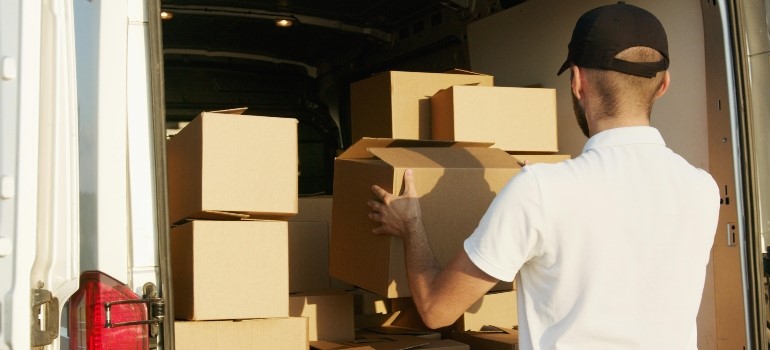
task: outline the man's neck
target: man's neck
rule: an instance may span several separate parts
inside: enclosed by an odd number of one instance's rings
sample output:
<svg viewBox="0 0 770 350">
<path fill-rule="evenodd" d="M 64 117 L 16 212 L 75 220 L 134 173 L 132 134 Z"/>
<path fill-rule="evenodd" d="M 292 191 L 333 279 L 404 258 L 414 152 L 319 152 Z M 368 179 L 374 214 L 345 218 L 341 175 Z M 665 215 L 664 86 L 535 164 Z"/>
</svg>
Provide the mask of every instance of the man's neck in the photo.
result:
<svg viewBox="0 0 770 350">
<path fill-rule="evenodd" d="M 623 117 L 608 118 L 597 120 L 589 120 L 589 124 L 590 136 L 592 136 L 603 131 L 615 128 L 638 126 L 650 126 L 649 118 L 645 116 L 630 117 L 626 116 L 621 116 Z"/>
</svg>

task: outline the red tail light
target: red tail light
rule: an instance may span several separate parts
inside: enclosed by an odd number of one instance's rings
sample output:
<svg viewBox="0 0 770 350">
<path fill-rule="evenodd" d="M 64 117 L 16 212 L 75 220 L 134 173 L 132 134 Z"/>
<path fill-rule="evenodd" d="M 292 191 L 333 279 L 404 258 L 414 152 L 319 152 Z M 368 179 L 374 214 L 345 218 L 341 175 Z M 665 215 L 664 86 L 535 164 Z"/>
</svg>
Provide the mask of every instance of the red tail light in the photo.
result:
<svg viewBox="0 0 770 350">
<path fill-rule="evenodd" d="M 124 284 L 107 275 L 97 271 L 84 272 L 80 279 L 80 287 L 70 300 L 69 326 L 70 342 L 70 349 L 107 350 L 149 350 L 148 326 L 144 324 L 133 324 L 121 325 L 127 323 L 147 320 L 148 316 L 147 306 L 143 303 L 118 303 L 110 306 L 108 310 L 104 303 L 141 299 Z"/>
</svg>

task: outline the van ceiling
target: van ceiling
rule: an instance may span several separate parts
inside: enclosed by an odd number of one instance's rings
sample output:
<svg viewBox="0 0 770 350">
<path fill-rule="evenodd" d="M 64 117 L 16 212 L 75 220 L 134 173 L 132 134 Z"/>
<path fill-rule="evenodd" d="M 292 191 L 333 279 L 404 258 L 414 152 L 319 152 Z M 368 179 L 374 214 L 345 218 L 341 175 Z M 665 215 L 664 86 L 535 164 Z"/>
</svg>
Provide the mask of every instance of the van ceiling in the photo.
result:
<svg viewBox="0 0 770 350">
<path fill-rule="evenodd" d="M 164 46 L 168 52 L 204 52 L 225 53 L 269 61 L 302 65 L 323 70 L 323 65 L 335 66 L 363 55 L 390 50 L 402 40 L 411 36 L 426 32 L 445 23 L 459 20 L 465 22 L 473 17 L 495 12 L 523 1 L 517 0 L 298 0 L 161 0 L 162 10 L 173 13 L 174 17 L 164 22 L 163 29 Z M 287 28 L 275 26 L 275 19 L 292 19 L 295 23 Z"/>
</svg>

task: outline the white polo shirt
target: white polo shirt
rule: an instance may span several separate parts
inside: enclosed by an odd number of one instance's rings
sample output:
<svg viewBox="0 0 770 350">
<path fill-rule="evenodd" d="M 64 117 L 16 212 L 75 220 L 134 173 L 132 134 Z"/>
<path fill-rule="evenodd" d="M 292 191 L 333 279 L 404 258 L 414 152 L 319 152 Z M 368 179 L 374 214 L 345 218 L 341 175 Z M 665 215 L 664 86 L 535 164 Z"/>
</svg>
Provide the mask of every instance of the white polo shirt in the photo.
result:
<svg viewBox="0 0 770 350">
<path fill-rule="evenodd" d="M 666 146 L 659 132 L 651 127 L 625 127 L 605 131 L 590 137 L 580 157 L 556 164 L 536 164 L 527 166 L 505 186 L 490 206 L 476 230 L 463 244 L 471 260 L 486 273 L 503 281 L 511 281 L 517 273 L 520 349 L 550 350 L 557 349 L 697 349 L 696 318 L 704 285 L 705 272 L 718 220 L 719 194 L 717 185 L 709 174 L 692 166 Z"/>
</svg>

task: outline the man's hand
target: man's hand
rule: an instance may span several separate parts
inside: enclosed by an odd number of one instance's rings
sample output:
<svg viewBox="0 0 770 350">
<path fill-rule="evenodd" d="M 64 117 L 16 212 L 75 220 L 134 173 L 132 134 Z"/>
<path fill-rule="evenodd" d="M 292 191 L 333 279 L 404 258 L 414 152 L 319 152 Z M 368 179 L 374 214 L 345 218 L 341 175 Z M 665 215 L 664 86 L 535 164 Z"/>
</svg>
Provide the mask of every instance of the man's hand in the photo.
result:
<svg viewBox="0 0 770 350">
<path fill-rule="evenodd" d="M 373 193 L 377 196 L 378 200 L 369 200 L 368 204 L 370 208 L 369 219 L 381 225 L 372 230 L 377 234 L 387 234 L 404 238 L 403 237 L 422 225 L 421 220 L 421 211 L 413 178 L 413 173 L 411 169 L 406 169 L 404 176 L 404 193 L 400 196 L 396 196 L 383 189 L 376 185 L 372 186 Z"/>
</svg>

